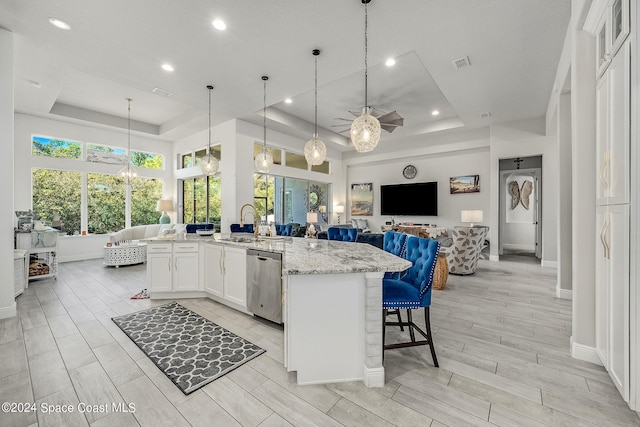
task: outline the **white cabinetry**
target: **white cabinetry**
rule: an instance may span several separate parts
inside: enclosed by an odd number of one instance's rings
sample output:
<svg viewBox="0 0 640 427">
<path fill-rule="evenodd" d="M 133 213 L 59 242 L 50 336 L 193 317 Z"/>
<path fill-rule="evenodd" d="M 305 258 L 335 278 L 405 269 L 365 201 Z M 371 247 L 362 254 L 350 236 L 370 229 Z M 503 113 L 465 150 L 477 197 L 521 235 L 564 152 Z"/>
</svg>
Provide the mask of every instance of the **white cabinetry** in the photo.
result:
<svg viewBox="0 0 640 427">
<path fill-rule="evenodd" d="M 57 277 L 58 257 L 59 252 L 58 245 L 58 230 L 52 229 L 36 230 L 27 233 L 23 232 L 16 233 L 16 248 L 28 251 L 27 259 L 28 257 L 29 280 L 38 278 Z"/>
<path fill-rule="evenodd" d="M 197 291 L 199 288 L 199 279 L 198 242 L 183 242 L 163 243 L 149 242 L 147 248 L 147 287 L 148 291 L 153 293 L 166 292 L 172 292 Z"/>
<path fill-rule="evenodd" d="M 630 375 L 633 359 L 630 346 L 630 219 L 630 189 L 631 169 L 630 164 L 631 130 L 631 49 L 629 36 L 629 0 L 610 0 L 603 8 L 601 3 L 592 3 L 592 13 L 601 13 L 595 33 L 597 62 L 596 109 L 596 172 L 598 177 L 596 191 L 596 207 L 595 302 L 596 326 L 595 330 L 596 352 L 625 401 L 630 402 Z"/>
<path fill-rule="evenodd" d="M 602 362 L 625 401 L 629 401 L 630 353 L 629 339 L 630 329 L 629 304 L 629 205 L 622 205 L 598 206 L 596 214 L 596 223 L 599 242 L 596 253 L 596 349 Z"/>
<path fill-rule="evenodd" d="M 205 291 L 214 296 L 231 303 L 246 311 L 246 249 L 214 244 L 204 244 L 204 283 Z"/>
</svg>

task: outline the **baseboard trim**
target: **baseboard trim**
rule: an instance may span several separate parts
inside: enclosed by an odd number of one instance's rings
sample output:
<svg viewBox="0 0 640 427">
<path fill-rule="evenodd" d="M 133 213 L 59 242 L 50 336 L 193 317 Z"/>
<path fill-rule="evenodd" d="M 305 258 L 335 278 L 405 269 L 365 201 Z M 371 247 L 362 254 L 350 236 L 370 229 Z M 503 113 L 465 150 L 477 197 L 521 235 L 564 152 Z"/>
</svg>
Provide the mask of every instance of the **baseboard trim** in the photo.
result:
<svg viewBox="0 0 640 427">
<path fill-rule="evenodd" d="M 363 373 L 364 375 L 363 381 L 366 387 L 384 387 L 385 383 L 385 371 L 384 367 L 372 368 L 368 368 L 365 364 Z"/>
<path fill-rule="evenodd" d="M 572 290 L 558 288 L 557 286 L 556 291 L 556 297 L 561 299 L 572 300 Z"/>
<path fill-rule="evenodd" d="M 541 266 L 547 268 L 557 268 L 558 265 L 557 261 L 544 260 L 544 258 L 541 262 Z"/>
<path fill-rule="evenodd" d="M 593 347 L 575 343 L 572 342 L 571 347 L 571 353 L 572 357 L 576 359 L 585 361 L 596 364 L 602 366 L 602 362 L 598 356 L 595 348 Z"/>
<path fill-rule="evenodd" d="M 0 308 L 0 319 L 4 319 L 14 317 L 17 315 L 16 302 L 15 304 L 15 300 L 12 305 Z"/>
<path fill-rule="evenodd" d="M 503 243 L 503 249 L 511 250 L 535 252 L 535 245 L 517 244 Z"/>
</svg>

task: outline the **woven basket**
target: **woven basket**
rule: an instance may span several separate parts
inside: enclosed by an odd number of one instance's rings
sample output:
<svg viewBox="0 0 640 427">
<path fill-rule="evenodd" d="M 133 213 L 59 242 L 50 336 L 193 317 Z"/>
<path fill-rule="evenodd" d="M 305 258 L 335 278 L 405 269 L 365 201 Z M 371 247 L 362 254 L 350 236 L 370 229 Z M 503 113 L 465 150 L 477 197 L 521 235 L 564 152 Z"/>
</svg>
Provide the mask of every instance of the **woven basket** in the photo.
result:
<svg viewBox="0 0 640 427">
<path fill-rule="evenodd" d="M 444 289 L 449 274 L 448 269 L 448 263 L 445 255 L 439 255 L 436 264 L 434 272 L 433 283 L 432 285 L 434 289 L 439 290 Z"/>
</svg>

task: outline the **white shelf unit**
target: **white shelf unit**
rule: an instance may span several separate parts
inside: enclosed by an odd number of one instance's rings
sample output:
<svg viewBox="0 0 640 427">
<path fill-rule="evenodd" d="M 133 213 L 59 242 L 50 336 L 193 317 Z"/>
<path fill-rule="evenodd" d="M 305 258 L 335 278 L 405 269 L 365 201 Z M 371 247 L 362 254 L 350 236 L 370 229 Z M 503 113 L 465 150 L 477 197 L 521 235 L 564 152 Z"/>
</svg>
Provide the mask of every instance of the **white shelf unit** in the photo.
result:
<svg viewBox="0 0 640 427">
<path fill-rule="evenodd" d="M 16 233 L 16 249 L 28 250 L 28 262 L 29 280 L 57 277 L 58 265 L 58 231 L 54 229 L 48 229 L 46 230 L 34 230 L 30 232 L 22 232 Z"/>
</svg>

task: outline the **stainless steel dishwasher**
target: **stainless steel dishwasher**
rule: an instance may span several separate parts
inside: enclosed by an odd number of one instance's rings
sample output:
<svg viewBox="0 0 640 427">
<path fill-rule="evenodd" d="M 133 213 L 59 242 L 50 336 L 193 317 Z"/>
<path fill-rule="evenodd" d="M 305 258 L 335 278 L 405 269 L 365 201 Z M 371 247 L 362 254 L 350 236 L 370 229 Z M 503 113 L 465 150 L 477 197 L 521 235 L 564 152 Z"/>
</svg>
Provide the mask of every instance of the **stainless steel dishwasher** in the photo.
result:
<svg viewBox="0 0 640 427">
<path fill-rule="evenodd" d="M 248 310 L 258 316 L 277 323 L 282 323 L 282 259 L 281 254 L 272 252 L 254 249 L 247 249 L 247 300 Z"/>
</svg>

